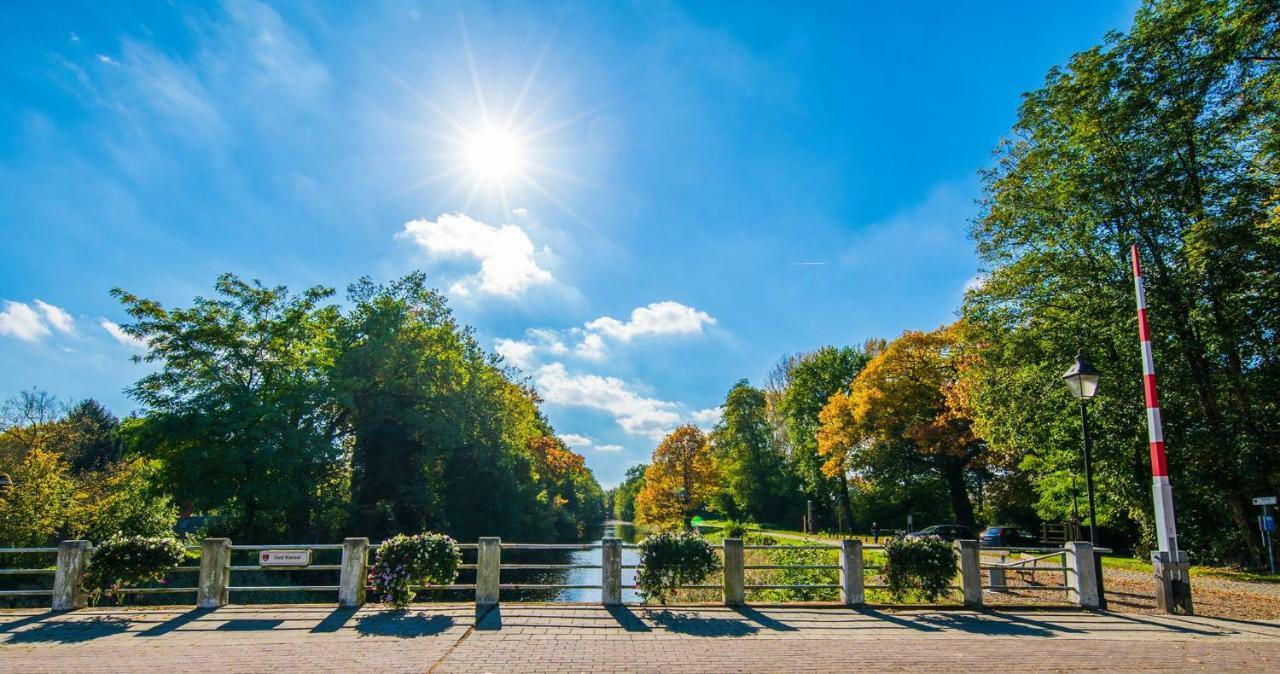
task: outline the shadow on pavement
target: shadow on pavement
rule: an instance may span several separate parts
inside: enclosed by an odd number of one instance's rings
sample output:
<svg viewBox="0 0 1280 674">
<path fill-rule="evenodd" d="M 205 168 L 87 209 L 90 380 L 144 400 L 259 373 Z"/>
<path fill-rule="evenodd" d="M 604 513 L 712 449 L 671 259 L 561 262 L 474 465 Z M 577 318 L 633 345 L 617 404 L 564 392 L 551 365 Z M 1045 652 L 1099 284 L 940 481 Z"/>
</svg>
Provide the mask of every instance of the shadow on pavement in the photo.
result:
<svg viewBox="0 0 1280 674">
<path fill-rule="evenodd" d="M 650 632 L 653 630 L 647 625 L 626 606 L 618 605 L 616 606 L 609 606 L 605 609 L 623 629 L 628 632 Z"/>
<path fill-rule="evenodd" d="M 966 615 L 939 614 L 918 616 L 918 620 L 937 626 L 945 630 L 954 630 L 974 634 L 993 636 L 1046 637 L 1054 636 L 1053 630 L 1040 625 L 1030 624 L 1040 621 L 1031 621 L 1023 622 L 1012 620 L 1007 616 L 997 616 L 992 614 Z"/>
<path fill-rule="evenodd" d="M 718 618 L 704 618 L 695 614 L 674 612 L 668 609 L 660 611 L 647 611 L 646 616 L 655 623 L 674 633 L 696 636 L 719 637 L 740 637 L 752 635 L 759 631 L 756 627 L 741 620 Z"/>
<path fill-rule="evenodd" d="M 1124 614 L 1109 612 L 1106 615 L 1119 619 L 1151 626 L 1171 631 L 1188 634 L 1193 634 L 1205 636 L 1220 636 L 1223 632 L 1219 630 L 1194 629 L 1192 628 L 1174 625 L 1159 621 L 1141 618 L 1131 614 Z"/>
<path fill-rule="evenodd" d="M 477 608 L 477 614 L 474 626 L 475 630 L 494 631 L 501 630 L 502 626 L 502 618 L 500 605 L 495 605 L 485 608 Z"/>
<path fill-rule="evenodd" d="M 221 631 L 268 631 L 280 626 L 285 622 L 281 619 L 232 619 L 217 627 L 216 630 Z"/>
<path fill-rule="evenodd" d="M 310 630 L 313 633 L 329 633 L 336 632 L 343 628 L 353 615 L 354 616 L 358 609 L 353 607 L 339 607 L 331 612 Z"/>
<path fill-rule="evenodd" d="M 798 628 L 783 622 L 764 614 L 757 610 L 748 606 L 738 606 L 731 610 L 766 629 L 777 631 L 797 631 Z"/>
<path fill-rule="evenodd" d="M 407 611 L 402 610 L 375 613 L 358 619 L 354 628 L 362 635 L 390 636 L 408 638 L 440 634 L 455 624 L 452 617 L 441 615 L 428 616 L 421 612 L 411 614 Z"/>
<path fill-rule="evenodd" d="M 862 615 L 887 622 L 898 626 L 926 632 L 937 632 L 942 631 L 942 628 L 926 624 L 912 620 L 908 620 L 876 609 L 863 607 L 852 610 Z"/>
<path fill-rule="evenodd" d="M 38 623 L 64 612 L 50 610 L 42 613 L 32 615 L 0 624 L 0 634 L 6 633 L 18 628 L 29 624 Z"/>
<path fill-rule="evenodd" d="M 135 635 L 139 637 L 155 637 L 170 633 L 217 610 L 212 608 L 196 608 L 179 614 L 163 622 L 159 623 Z"/>
<path fill-rule="evenodd" d="M 2 643 L 13 644 L 49 643 L 79 643 L 124 632 L 128 629 L 130 621 L 118 618 L 96 618 L 89 620 L 76 620 L 45 622 L 27 630 L 10 633 L 8 639 Z"/>
</svg>

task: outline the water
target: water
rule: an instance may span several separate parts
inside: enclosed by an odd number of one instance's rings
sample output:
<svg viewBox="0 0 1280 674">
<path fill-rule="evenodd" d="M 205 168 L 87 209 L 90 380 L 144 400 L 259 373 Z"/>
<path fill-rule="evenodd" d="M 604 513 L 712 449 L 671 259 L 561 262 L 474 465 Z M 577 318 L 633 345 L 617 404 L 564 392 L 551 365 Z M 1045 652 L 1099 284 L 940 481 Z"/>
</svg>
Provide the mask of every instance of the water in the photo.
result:
<svg viewBox="0 0 1280 674">
<path fill-rule="evenodd" d="M 586 585 L 600 585 L 602 581 L 602 572 L 600 568 L 564 570 L 502 570 L 502 583 Z M 569 551 L 503 551 L 503 563 L 587 564 L 599 566 L 602 562 L 602 551 L 598 548 L 591 550 Z M 598 603 L 601 598 L 601 589 L 562 589 L 553 591 L 503 591 L 503 595 L 526 601 L 552 601 Z M 634 526 L 628 523 L 616 522 L 606 522 L 602 537 L 616 537 L 627 543 L 636 543 L 637 535 Z M 639 563 L 639 550 L 622 548 L 622 565 L 635 565 Z M 621 585 L 634 585 L 635 569 L 622 569 Z M 622 589 L 623 602 L 639 602 L 640 598 L 634 589 Z M 591 542 L 599 546 L 601 538 Z"/>
</svg>

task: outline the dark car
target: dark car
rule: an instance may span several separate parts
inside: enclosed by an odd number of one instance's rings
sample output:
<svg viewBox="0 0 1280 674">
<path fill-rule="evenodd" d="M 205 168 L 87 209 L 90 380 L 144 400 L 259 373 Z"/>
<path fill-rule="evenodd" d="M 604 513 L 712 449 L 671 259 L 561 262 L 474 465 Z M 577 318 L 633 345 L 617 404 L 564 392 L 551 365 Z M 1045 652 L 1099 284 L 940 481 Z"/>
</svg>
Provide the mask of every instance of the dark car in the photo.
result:
<svg viewBox="0 0 1280 674">
<path fill-rule="evenodd" d="M 937 536 L 943 540 L 952 541 L 966 539 L 973 539 L 973 532 L 969 527 L 961 525 L 933 525 L 916 532 L 907 533 L 907 538 L 915 538 L 927 536 Z"/>
<path fill-rule="evenodd" d="M 1037 547 L 1039 543 L 1035 536 L 1023 529 L 1011 526 L 991 526 L 984 530 L 979 537 L 981 545 L 988 547 Z"/>
</svg>

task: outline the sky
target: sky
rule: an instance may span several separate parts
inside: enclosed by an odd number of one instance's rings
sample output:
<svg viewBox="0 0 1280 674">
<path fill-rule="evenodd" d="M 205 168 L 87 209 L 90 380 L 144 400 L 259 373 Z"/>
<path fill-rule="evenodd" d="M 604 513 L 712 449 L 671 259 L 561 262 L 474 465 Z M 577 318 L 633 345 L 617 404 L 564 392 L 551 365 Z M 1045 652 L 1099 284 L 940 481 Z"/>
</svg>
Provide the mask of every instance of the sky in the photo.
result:
<svg viewBox="0 0 1280 674">
<path fill-rule="evenodd" d="M 656 2 L 236 2 L 3 3 L 0 20 L 0 398 L 36 386 L 69 401 L 94 397 L 122 416 L 138 409 L 124 391 L 148 367 L 129 360 L 145 347 L 118 329 L 129 318 L 108 292 L 115 286 L 171 307 L 187 305 L 226 271 L 297 290 L 317 284 L 341 289 L 363 275 L 385 282 L 421 268 L 488 350 L 499 352 L 540 392 L 548 418 L 608 487 L 680 422 L 711 428 L 728 388 L 744 377 L 758 386 L 782 355 L 945 325 L 980 272 L 967 231 L 981 195 L 980 172 L 1015 122 L 1021 95 L 1040 86 L 1048 70 L 1129 25 L 1138 2 L 694 3 Z"/>
</svg>

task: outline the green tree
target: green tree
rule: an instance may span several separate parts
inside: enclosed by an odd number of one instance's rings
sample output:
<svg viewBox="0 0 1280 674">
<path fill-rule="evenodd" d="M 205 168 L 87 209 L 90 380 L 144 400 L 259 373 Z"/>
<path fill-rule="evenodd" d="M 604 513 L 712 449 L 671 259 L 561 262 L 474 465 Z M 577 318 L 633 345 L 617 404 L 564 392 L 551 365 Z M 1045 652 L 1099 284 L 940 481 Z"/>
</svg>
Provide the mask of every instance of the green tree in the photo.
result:
<svg viewBox="0 0 1280 674">
<path fill-rule="evenodd" d="M 142 377 L 128 392 L 143 405 L 145 416 L 130 426 L 128 435 L 136 452 L 159 460 L 161 485 L 200 511 L 219 514 L 223 526 L 252 541 L 268 541 L 307 536 L 316 526 L 314 506 L 322 500 L 317 490 L 329 480 L 334 465 L 345 458 L 339 441 L 343 418 L 330 393 L 328 373 L 334 358 L 332 327 L 338 316 L 336 307 L 321 304 L 333 294 L 329 288 L 315 287 L 295 296 L 282 287 L 271 288 L 227 274 L 217 279 L 215 298 L 196 298 L 189 308 L 164 309 L 160 304 L 117 289 L 112 291 L 136 322 L 123 328 L 129 334 L 148 341 L 148 352 L 136 360 L 156 365 L 155 371 Z"/>
<path fill-rule="evenodd" d="M 1016 125 L 985 177 L 985 200 L 972 232 L 988 278 L 967 297 L 964 311 L 984 347 L 984 366 L 973 372 L 977 426 L 1004 467 L 1033 473 L 1040 514 L 1060 517 L 1070 501 L 1069 477 L 1078 465 L 1079 420 L 1058 378 L 1080 346 L 1104 374 L 1103 387 L 1091 410 L 1101 520 L 1119 528 L 1131 522 L 1151 541 L 1150 477 L 1128 246 L 1137 243 L 1143 260 L 1152 333 L 1181 538 L 1196 555 L 1227 561 L 1259 560 L 1258 543 L 1248 497 L 1277 489 L 1277 443 L 1280 421 L 1272 402 L 1280 397 L 1280 304 L 1275 206 L 1280 190 L 1280 68 L 1255 56 L 1273 55 L 1280 40 L 1280 5 L 1264 0 L 1162 0 L 1142 7 L 1128 34 L 1110 34 L 1104 44 L 1073 56 L 1066 67 L 1051 70 L 1042 89 L 1027 94 Z"/>
<path fill-rule="evenodd" d="M 723 486 L 720 496 L 720 509 L 735 520 L 746 517 L 758 522 L 782 522 L 788 508 L 787 500 L 794 500 L 794 487 L 789 481 L 785 455 L 775 443 L 769 419 L 765 392 L 752 386 L 744 379 L 736 383 L 727 394 L 721 419 L 711 434 L 710 440 Z"/>
<path fill-rule="evenodd" d="M 852 347 L 836 347 L 826 346 L 796 359 L 788 369 L 787 378 L 789 382 L 779 402 L 779 410 L 784 418 L 791 455 L 790 461 L 803 486 L 806 495 L 814 500 L 824 512 L 835 512 L 838 517 L 839 528 L 844 531 L 852 530 L 853 516 L 848 477 L 842 472 L 830 477 L 822 472 L 823 460 L 818 451 L 817 433 L 819 426 L 819 414 L 832 394 L 846 390 L 868 360 L 865 350 Z"/>
<path fill-rule="evenodd" d="M 629 522 L 634 521 L 635 515 L 635 500 L 638 493 L 644 486 L 644 476 L 649 464 L 637 464 L 627 469 L 625 479 L 614 491 L 613 515 L 616 519 Z"/>
<path fill-rule="evenodd" d="M 720 488 L 714 459 L 711 454 L 706 437 L 696 426 L 686 424 L 679 427 L 670 433 L 654 451 L 651 463 L 645 471 L 644 485 L 637 495 L 635 504 L 637 524 L 666 529 L 688 527 L 691 515 L 711 504 Z"/>
</svg>

